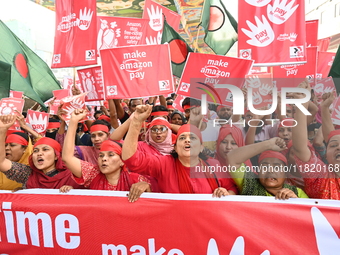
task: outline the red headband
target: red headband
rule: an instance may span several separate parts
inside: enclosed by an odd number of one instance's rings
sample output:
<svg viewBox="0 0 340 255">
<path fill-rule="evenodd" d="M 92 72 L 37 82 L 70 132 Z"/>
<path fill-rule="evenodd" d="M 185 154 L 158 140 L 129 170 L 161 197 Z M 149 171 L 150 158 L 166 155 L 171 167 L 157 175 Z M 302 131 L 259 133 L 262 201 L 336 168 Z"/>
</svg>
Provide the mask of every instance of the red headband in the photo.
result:
<svg viewBox="0 0 340 255">
<path fill-rule="evenodd" d="M 150 128 L 157 125 L 163 125 L 169 128 L 169 129 L 171 128 L 170 123 L 163 118 L 156 118 L 158 119 L 154 119 L 148 126 Z"/>
<path fill-rule="evenodd" d="M 11 135 L 7 136 L 5 144 L 6 143 L 16 143 L 21 145 L 26 146 L 28 145 L 28 141 L 26 139 L 19 135 L 13 134 L 9 134 Z"/>
<path fill-rule="evenodd" d="M 94 124 L 96 125 L 92 125 L 90 128 L 90 133 L 97 132 L 95 131 L 100 131 L 104 132 L 109 133 L 109 129 L 106 125 L 100 124 Z"/>
<path fill-rule="evenodd" d="M 110 117 L 109 117 L 105 115 L 101 115 L 98 119 L 99 120 L 104 120 L 110 123 Z"/>
<path fill-rule="evenodd" d="M 121 155 L 122 151 L 122 149 L 118 144 L 114 142 L 109 140 L 105 140 L 101 145 L 100 151 L 102 152 L 105 151 L 111 151 L 119 155 Z"/>
<path fill-rule="evenodd" d="M 173 105 L 167 105 L 167 109 L 175 109 Z"/>
<path fill-rule="evenodd" d="M 186 124 L 181 126 L 177 133 L 177 139 L 182 133 L 187 132 L 188 132 L 196 134 L 200 140 L 201 143 L 203 143 L 202 139 L 202 135 L 200 130 L 195 126 L 190 124 Z"/>
<path fill-rule="evenodd" d="M 259 165 L 261 161 L 266 158 L 276 158 L 282 161 L 287 165 L 287 160 L 285 156 L 281 153 L 276 151 L 268 150 L 260 154 L 258 161 Z"/>
<path fill-rule="evenodd" d="M 286 118 L 282 120 L 281 121 L 278 128 L 283 127 L 293 127 L 295 125 L 296 121 L 292 118 Z M 282 124 L 283 122 L 285 125 L 285 126 Z"/>
<path fill-rule="evenodd" d="M 182 107 L 184 111 L 190 108 L 199 107 L 201 106 L 198 105 L 185 105 Z"/>
<path fill-rule="evenodd" d="M 169 113 L 166 111 L 158 111 L 160 112 L 155 112 L 151 113 L 151 116 L 167 116 Z"/>
<path fill-rule="evenodd" d="M 327 139 L 328 143 L 332 137 L 336 135 L 340 135 L 340 130 L 334 130 L 330 132 L 328 136 L 328 141 Z"/>
<path fill-rule="evenodd" d="M 60 122 L 49 122 L 47 128 L 48 129 L 59 128 L 60 126 Z"/>
<path fill-rule="evenodd" d="M 47 137 L 42 137 L 44 138 L 41 138 L 35 143 L 33 148 L 34 148 L 38 145 L 41 145 L 42 144 L 51 146 L 54 150 L 60 153 L 61 153 L 62 148 L 61 148 L 60 144 L 56 141 L 52 139 Z"/>
</svg>

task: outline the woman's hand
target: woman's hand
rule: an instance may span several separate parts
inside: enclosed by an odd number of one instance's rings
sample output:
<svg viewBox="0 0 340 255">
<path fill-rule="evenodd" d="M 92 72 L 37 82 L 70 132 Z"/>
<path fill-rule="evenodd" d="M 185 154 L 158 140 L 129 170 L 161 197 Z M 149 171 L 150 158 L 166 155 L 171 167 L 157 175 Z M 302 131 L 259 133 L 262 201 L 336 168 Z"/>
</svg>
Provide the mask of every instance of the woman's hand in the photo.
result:
<svg viewBox="0 0 340 255">
<path fill-rule="evenodd" d="M 87 116 L 87 110 L 83 109 L 75 109 L 71 115 L 71 119 L 69 120 L 76 122 L 78 122 L 83 119 Z"/>
<path fill-rule="evenodd" d="M 333 92 L 329 92 L 322 95 L 323 102 L 322 100 L 321 104 L 321 107 L 326 108 L 328 109 L 331 105 L 335 99 L 335 96 Z"/>
<path fill-rule="evenodd" d="M 3 131 L 7 132 L 8 129 L 13 125 L 17 118 L 17 116 L 15 115 L 4 115 L 0 116 L 0 130 Z"/>
<path fill-rule="evenodd" d="M 25 121 L 25 117 L 16 110 L 15 112 L 19 115 L 16 116 L 17 121 L 19 122 L 20 126 L 21 127 L 23 128 L 27 126 L 27 123 Z"/>
<path fill-rule="evenodd" d="M 229 195 L 229 193 L 226 189 L 222 187 L 219 187 L 215 189 L 213 193 L 213 197 L 216 197 L 220 198 L 220 197 Z"/>
<path fill-rule="evenodd" d="M 291 190 L 287 188 L 282 188 L 284 189 L 279 190 L 276 195 L 275 198 L 275 199 L 284 200 L 291 198 L 298 198 L 296 194 Z"/>
<path fill-rule="evenodd" d="M 134 119 L 139 121 L 140 122 L 144 122 L 150 115 L 152 110 L 152 106 L 150 105 L 139 105 L 136 107 L 136 111 L 134 113 Z"/>
<path fill-rule="evenodd" d="M 130 191 L 128 195 L 128 201 L 132 203 L 133 202 L 137 201 L 143 192 L 146 192 L 151 191 L 150 186 L 150 184 L 146 182 L 137 182 L 139 183 L 135 183 L 131 186 Z"/>
<path fill-rule="evenodd" d="M 62 193 L 66 193 L 70 191 L 72 188 L 73 190 L 73 187 L 68 185 L 65 185 L 63 186 L 58 190 Z"/>
<path fill-rule="evenodd" d="M 282 139 L 278 137 L 273 137 L 275 138 L 272 138 L 266 141 L 268 142 L 270 147 L 269 150 L 277 151 L 281 151 L 287 149 L 286 144 L 284 140 L 285 139 Z"/>
</svg>

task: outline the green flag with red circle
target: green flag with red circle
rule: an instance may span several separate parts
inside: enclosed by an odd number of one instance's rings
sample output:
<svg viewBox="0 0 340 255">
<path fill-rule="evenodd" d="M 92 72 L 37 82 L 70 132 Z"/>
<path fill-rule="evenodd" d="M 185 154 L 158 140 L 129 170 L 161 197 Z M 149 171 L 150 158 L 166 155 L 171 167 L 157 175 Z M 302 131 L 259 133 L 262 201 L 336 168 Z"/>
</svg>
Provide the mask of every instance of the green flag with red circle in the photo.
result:
<svg viewBox="0 0 340 255">
<path fill-rule="evenodd" d="M 205 0 L 202 13 L 201 24 L 206 32 L 204 39 L 205 43 L 218 55 L 225 55 L 230 49 L 238 39 L 237 28 L 237 23 L 233 16 L 229 13 L 225 7 L 225 4 L 229 1 L 223 0 Z"/>
<path fill-rule="evenodd" d="M 171 63 L 172 71 L 175 76 L 180 77 L 181 77 L 184 68 L 189 52 L 193 52 L 193 51 L 188 45 L 182 37 L 164 20 L 164 24 L 162 37 L 161 44 L 168 43 L 170 47 Z"/>
<path fill-rule="evenodd" d="M 11 78 L 10 89 L 14 91 L 23 91 L 24 95 L 39 103 L 44 109 L 45 107 L 43 102 L 53 97 L 52 91 L 54 90 L 61 89 L 60 84 L 47 64 L 26 45 L 20 40 L 0 19 L 0 40 L 1 44 L 0 51 L 0 60 L 11 65 Z"/>
</svg>

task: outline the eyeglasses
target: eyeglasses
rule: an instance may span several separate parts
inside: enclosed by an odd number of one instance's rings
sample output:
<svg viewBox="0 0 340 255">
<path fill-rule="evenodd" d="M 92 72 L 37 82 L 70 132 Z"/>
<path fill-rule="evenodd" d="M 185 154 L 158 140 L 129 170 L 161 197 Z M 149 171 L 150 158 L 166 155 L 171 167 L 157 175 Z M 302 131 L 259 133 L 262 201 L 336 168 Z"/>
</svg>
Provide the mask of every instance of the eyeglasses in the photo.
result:
<svg viewBox="0 0 340 255">
<path fill-rule="evenodd" d="M 163 133 L 167 131 L 167 128 L 166 127 L 163 127 L 159 128 L 151 128 L 151 132 L 154 133 L 159 133 L 157 132 Z"/>
</svg>

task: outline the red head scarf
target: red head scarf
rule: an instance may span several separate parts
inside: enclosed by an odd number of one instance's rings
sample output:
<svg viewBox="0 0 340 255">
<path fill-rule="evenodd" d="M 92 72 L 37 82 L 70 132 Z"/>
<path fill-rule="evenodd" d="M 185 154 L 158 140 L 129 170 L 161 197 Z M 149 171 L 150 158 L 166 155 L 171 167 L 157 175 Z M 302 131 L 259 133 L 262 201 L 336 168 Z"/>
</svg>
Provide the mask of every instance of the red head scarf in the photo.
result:
<svg viewBox="0 0 340 255">
<path fill-rule="evenodd" d="M 106 125 L 100 124 L 94 124 L 96 125 L 92 125 L 90 128 L 90 133 L 97 132 L 95 131 L 100 131 L 104 132 L 109 133 L 109 129 Z"/>
<path fill-rule="evenodd" d="M 338 130 L 334 130 L 329 133 L 327 142 L 329 142 L 332 137 L 336 135 L 340 135 L 340 129 Z"/>
<path fill-rule="evenodd" d="M 105 151 L 111 151 L 119 155 L 120 156 L 122 152 L 122 148 L 116 143 L 110 140 L 105 140 L 101 145 L 100 151 L 102 152 Z"/>
<path fill-rule="evenodd" d="M 24 146 L 28 146 L 28 141 L 23 137 L 19 135 L 15 134 L 11 134 L 7 136 L 5 144 L 10 143 L 16 143 Z"/>
<path fill-rule="evenodd" d="M 167 116 L 168 114 L 168 112 L 166 111 L 160 111 L 156 112 L 151 113 L 150 117 L 151 116 Z"/>
<path fill-rule="evenodd" d="M 201 144 L 203 143 L 201 131 L 195 126 L 190 124 L 186 124 L 181 126 L 177 133 L 177 139 L 182 133 L 187 132 L 188 132 L 196 134 L 200 140 Z"/>
<path fill-rule="evenodd" d="M 171 109 L 175 110 L 174 106 L 172 105 L 167 105 L 167 109 Z"/>
<path fill-rule="evenodd" d="M 295 125 L 296 123 L 296 121 L 292 118 L 286 118 L 282 120 L 281 121 L 278 127 L 278 128 L 283 127 L 291 127 Z"/>
<path fill-rule="evenodd" d="M 48 129 L 59 128 L 60 126 L 60 122 L 49 122 L 47 128 Z"/>
<path fill-rule="evenodd" d="M 44 144 L 47 145 L 51 146 L 54 150 L 60 154 L 62 150 L 62 149 L 59 143 L 55 140 L 47 137 L 42 137 L 44 138 L 40 138 L 34 145 L 33 149 L 38 145 Z"/>
<path fill-rule="evenodd" d="M 285 156 L 281 153 L 276 151 L 268 150 L 260 154 L 258 161 L 259 165 L 261 161 L 266 158 L 276 158 L 284 162 L 285 165 L 287 165 L 287 160 Z"/>
<path fill-rule="evenodd" d="M 170 124 L 168 121 L 161 117 L 156 117 L 158 118 L 153 119 L 151 123 L 148 126 L 148 130 L 145 135 L 145 142 L 150 145 L 157 149 L 162 155 L 169 155 L 173 148 L 172 133 Z M 156 125 L 160 125 L 168 127 L 168 131 L 166 139 L 162 142 L 161 143 L 157 143 L 152 139 L 151 134 L 151 128 Z"/>
<path fill-rule="evenodd" d="M 108 122 L 109 124 L 110 122 L 110 117 L 107 116 L 103 114 L 104 115 L 102 115 L 97 119 L 100 120 L 104 120 Z"/>
<path fill-rule="evenodd" d="M 237 127 L 228 125 L 224 125 L 226 126 L 221 127 L 217 141 L 216 154 L 216 159 L 219 160 L 220 164 L 223 165 L 227 164 L 227 163 L 220 154 L 219 151 L 219 147 L 221 143 L 225 138 L 227 135 L 231 134 L 231 135 L 238 146 L 239 147 L 245 146 L 245 144 L 242 131 Z M 248 166 L 250 166 L 252 165 L 250 160 L 249 159 L 244 163 Z"/>
</svg>

